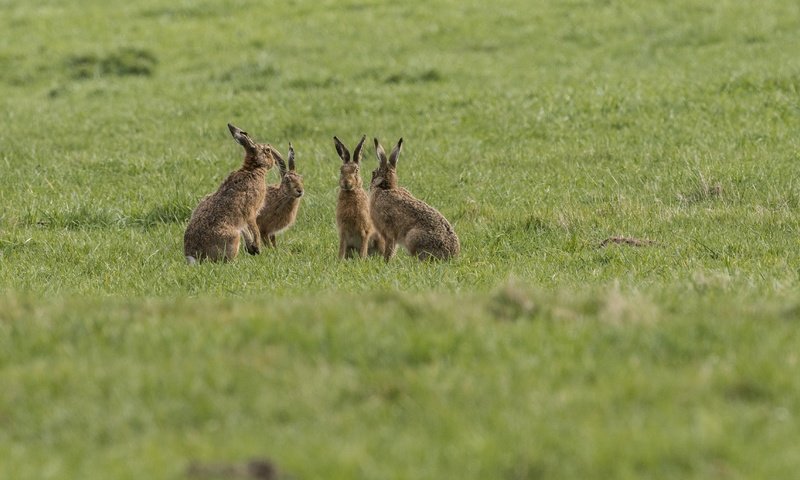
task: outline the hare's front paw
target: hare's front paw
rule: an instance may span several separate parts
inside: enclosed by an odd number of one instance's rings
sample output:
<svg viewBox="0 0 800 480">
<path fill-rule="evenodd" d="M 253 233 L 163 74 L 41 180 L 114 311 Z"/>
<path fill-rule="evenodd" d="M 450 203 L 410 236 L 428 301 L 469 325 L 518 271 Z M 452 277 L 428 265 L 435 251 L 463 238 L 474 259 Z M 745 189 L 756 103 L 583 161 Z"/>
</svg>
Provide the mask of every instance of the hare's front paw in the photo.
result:
<svg viewBox="0 0 800 480">
<path fill-rule="evenodd" d="M 258 245 L 254 244 L 250 246 L 245 247 L 248 254 L 253 255 L 259 255 L 260 253 L 260 249 Z"/>
</svg>

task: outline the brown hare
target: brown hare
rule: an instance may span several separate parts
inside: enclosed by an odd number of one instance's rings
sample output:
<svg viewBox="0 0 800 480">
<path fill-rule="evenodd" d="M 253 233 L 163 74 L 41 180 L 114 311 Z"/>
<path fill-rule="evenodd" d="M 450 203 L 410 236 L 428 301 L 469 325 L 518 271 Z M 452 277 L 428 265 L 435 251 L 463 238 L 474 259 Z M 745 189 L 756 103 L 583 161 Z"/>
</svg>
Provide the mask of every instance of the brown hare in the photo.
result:
<svg viewBox="0 0 800 480">
<path fill-rule="evenodd" d="M 295 152 L 290 142 L 288 153 L 288 168 L 281 155 L 273 147 L 272 152 L 279 166 L 281 179 L 280 183 L 267 186 L 267 191 L 257 218 L 257 222 L 263 243 L 268 246 L 276 247 L 276 235 L 292 226 L 295 222 L 301 198 L 304 194 L 303 179 L 295 170 Z"/>
<path fill-rule="evenodd" d="M 369 211 L 369 199 L 362 186 L 362 179 L 359 172 L 363 146 L 366 136 L 362 137 L 355 149 L 351 160 L 349 151 L 339 139 L 334 136 L 335 148 L 343 163 L 340 169 L 339 192 L 336 210 L 336 221 L 339 233 L 339 258 L 351 258 L 356 255 L 364 259 L 368 254 L 384 255 L 385 243 L 383 239 L 373 226 Z"/>
<path fill-rule="evenodd" d="M 229 129 L 233 137 L 246 150 L 242 168 L 231 173 L 222 183 L 216 192 L 208 195 L 202 199 L 192 214 L 184 235 L 184 251 L 187 262 L 190 264 L 207 259 L 213 261 L 231 261 L 236 257 L 239 248 L 240 234 L 245 236 L 246 251 L 253 255 L 259 254 L 259 231 L 256 222 L 257 213 L 263 203 L 266 191 L 265 176 L 267 172 L 275 163 L 271 146 L 267 144 L 256 144 L 246 132 L 228 123 Z"/>
<path fill-rule="evenodd" d="M 402 148 L 402 137 L 388 157 L 376 137 L 374 142 L 379 165 L 373 172 L 370 188 L 370 210 L 373 223 L 386 242 L 384 257 L 387 262 L 394 254 L 397 243 L 406 248 L 410 254 L 422 260 L 431 259 L 446 259 L 457 256 L 460 250 L 459 240 L 451 225 L 439 211 L 414 197 L 405 189 L 397 185 L 396 163 Z"/>
</svg>

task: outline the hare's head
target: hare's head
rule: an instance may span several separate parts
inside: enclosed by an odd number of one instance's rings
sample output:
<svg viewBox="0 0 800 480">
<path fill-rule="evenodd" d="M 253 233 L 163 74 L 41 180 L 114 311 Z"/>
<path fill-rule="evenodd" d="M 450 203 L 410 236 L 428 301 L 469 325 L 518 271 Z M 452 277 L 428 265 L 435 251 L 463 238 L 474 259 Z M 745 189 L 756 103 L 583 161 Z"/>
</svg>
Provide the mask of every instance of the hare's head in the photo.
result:
<svg viewBox="0 0 800 480">
<path fill-rule="evenodd" d="M 376 137 L 374 141 L 377 157 L 379 161 L 379 165 L 372 173 L 372 178 L 370 188 L 387 189 L 391 189 L 396 188 L 397 184 L 396 163 L 402 148 L 403 140 L 401 137 L 387 159 L 385 151 Z"/>
<path fill-rule="evenodd" d="M 304 192 L 303 177 L 296 172 L 295 163 L 295 152 L 290 142 L 288 153 L 288 162 L 285 162 L 283 158 L 278 151 L 272 148 L 272 152 L 275 157 L 279 167 L 281 178 L 281 188 L 291 196 L 298 198 L 303 196 Z"/>
<path fill-rule="evenodd" d="M 366 136 L 364 135 L 356 147 L 353 154 L 352 161 L 349 152 L 342 142 L 338 138 L 334 136 L 335 146 L 338 154 L 344 163 L 340 168 L 340 174 L 339 185 L 342 190 L 349 191 L 362 188 L 362 180 L 359 172 L 363 146 Z"/>
<path fill-rule="evenodd" d="M 228 127 L 233 137 L 245 150 L 244 168 L 252 170 L 258 168 L 262 168 L 271 169 L 275 164 L 275 160 L 273 156 L 273 148 L 268 144 L 257 144 L 249 137 L 248 133 L 229 123 Z"/>
</svg>

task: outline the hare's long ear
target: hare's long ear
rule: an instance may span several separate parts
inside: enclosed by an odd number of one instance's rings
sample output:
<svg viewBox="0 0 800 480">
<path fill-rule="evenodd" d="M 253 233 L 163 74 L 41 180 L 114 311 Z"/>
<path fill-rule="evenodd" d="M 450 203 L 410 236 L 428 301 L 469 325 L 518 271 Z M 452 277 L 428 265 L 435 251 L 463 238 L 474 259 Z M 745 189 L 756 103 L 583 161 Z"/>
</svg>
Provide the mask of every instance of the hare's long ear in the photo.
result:
<svg viewBox="0 0 800 480">
<path fill-rule="evenodd" d="M 275 148 L 270 146 L 270 150 L 278 165 L 281 178 L 283 178 L 287 172 L 287 166 L 283 158 L 279 152 Z M 290 152 L 291 155 L 291 149 Z"/>
<path fill-rule="evenodd" d="M 387 163 L 387 157 L 385 151 L 381 145 L 380 144 L 378 139 L 374 137 L 374 146 L 375 144 L 376 155 L 381 165 L 383 165 Z"/>
<path fill-rule="evenodd" d="M 248 133 L 229 123 L 227 125 L 234 139 L 248 151 L 254 151 L 256 148 L 255 144 L 249 137 Z"/>
<path fill-rule="evenodd" d="M 361 157 L 362 157 L 363 145 L 365 141 L 367 135 L 363 135 L 356 147 L 353 153 L 353 162 L 358 163 L 356 164 L 360 163 Z"/>
<path fill-rule="evenodd" d="M 403 140 L 401 137 L 393 150 L 392 151 L 389 157 L 389 162 L 392 167 L 395 167 L 399 156 L 402 149 Z"/>
<path fill-rule="evenodd" d="M 348 163 L 350 160 L 350 154 L 348 150 L 342 142 L 335 136 L 333 137 L 337 153 L 343 161 L 343 163 Z"/>
<path fill-rule="evenodd" d="M 296 171 L 295 164 L 295 152 L 291 143 L 290 141 L 288 149 L 288 165 L 289 171 L 293 171 L 292 172 Z"/>
</svg>

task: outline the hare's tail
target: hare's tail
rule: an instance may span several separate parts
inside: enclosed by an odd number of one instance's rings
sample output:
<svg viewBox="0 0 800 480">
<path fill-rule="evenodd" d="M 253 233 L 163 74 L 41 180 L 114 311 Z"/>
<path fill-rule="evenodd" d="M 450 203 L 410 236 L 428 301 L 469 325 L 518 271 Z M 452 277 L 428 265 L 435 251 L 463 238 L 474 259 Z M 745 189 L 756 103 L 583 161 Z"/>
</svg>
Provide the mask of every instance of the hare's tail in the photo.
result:
<svg viewBox="0 0 800 480">
<path fill-rule="evenodd" d="M 188 265 L 193 265 L 197 263 L 196 258 L 190 255 L 186 255 L 186 258 L 185 256 Z"/>
</svg>

